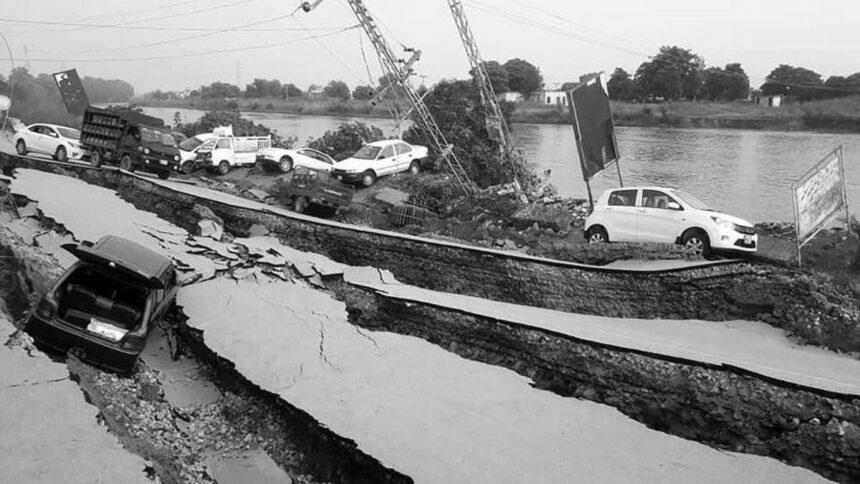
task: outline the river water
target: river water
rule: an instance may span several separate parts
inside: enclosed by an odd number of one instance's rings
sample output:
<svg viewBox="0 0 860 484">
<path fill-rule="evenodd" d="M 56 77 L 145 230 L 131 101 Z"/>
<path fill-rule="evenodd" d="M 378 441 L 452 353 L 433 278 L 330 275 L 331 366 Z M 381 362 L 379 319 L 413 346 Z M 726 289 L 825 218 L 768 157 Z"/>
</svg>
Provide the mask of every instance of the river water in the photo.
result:
<svg viewBox="0 0 860 484">
<path fill-rule="evenodd" d="M 621 127 L 616 131 L 622 160 L 620 164 L 624 185 L 655 185 L 682 188 L 717 208 L 753 221 L 793 221 L 791 183 L 841 143 L 844 148 L 848 198 L 853 209 L 860 198 L 860 168 L 856 165 L 860 152 L 860 134 L 833 134 L 739 130 L 685 129 Z M 513 129 L 515 141 L 539 171 L 550 170 L 549 180 L 557 186 L 560 194 L 567 197 L 587 198 L 586 186 L 582 179 L 571 126 L 560 125 L 514 124 Z M 309 138 L 317 137 L 341 124 L 359 118 L 293 115 L 276 113 L 243 113 L 245 117 L 274 129 L 282 136 L 297 136 L 302 144 Z M 177 110 L 186 122 L 198 120 L 205 111 L 173 108 L 145 108 L 145 112 L 171 123 Z M 594 177 L 592 184 L 595 198 L 605 189 L 618 186 L 617 170 L 613 167 Z M 385 119 L 360 119 L 381 128 L 387 133 L 393 132 L 395 121 Z"/>
</svg>

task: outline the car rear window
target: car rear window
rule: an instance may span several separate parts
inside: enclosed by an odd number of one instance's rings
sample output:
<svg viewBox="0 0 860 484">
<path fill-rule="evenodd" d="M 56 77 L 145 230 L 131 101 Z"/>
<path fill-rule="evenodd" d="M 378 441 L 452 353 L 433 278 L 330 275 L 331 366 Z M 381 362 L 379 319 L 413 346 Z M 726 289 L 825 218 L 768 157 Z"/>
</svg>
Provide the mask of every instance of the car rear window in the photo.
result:
<svg viewBox="0 0 860 484">
<path fill-rule="evenodd" d="M 607 204 L 610 206 L 634 206 L 636 199 L 637 190 L 618 190 L 611 193 L 608 200 Z"/>
</svg>

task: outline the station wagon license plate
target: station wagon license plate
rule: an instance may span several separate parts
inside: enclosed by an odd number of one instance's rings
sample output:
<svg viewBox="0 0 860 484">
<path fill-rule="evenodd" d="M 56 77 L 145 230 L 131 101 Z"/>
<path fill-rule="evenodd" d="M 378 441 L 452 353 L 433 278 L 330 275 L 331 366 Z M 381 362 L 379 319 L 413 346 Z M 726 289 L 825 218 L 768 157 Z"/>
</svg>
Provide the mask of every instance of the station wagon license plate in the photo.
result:
<svg viewBox="0 0 860 484">
<path fill-rule="evenodd" d="M 89 323 L 86 329 L 90 332 L 109 340 L 116 342 L 120 341 L 125 335 L 127 331 L 123 329 L 101 321 L 95 318 L 91 318 Z"/>
</svg>

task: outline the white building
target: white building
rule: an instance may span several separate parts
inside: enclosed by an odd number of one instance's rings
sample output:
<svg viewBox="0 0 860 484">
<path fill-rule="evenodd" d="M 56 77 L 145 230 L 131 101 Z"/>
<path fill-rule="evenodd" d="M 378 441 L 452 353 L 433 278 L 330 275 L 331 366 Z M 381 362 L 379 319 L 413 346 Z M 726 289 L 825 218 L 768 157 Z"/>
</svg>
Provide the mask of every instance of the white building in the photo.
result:
<svg viewBox="0 0 860 484">
<path fill-rule="evenodd" d="M 754 104 L 767 106 L 770 107 L 777 107 L 781 106 L 782 95 L 769 95 L 771 96 L 764 95 L 759 91 L 751 92 L 750 96 L 751 100 Z"/>
<path fill-rule="evenodd" d="M 544 90 L 540 92 L 539 102 L 542 104 L 548 105 L 567 106 L 568 102 L 566 92 L 561 90 Z"/>
<path fill-rule="evenodd" d="M 523 97 L 520 93 L 516 92 L 505 92 L 499 96 L 500 100 L 511 102 L 517 102 L 522 101 Z"/>
</svg>

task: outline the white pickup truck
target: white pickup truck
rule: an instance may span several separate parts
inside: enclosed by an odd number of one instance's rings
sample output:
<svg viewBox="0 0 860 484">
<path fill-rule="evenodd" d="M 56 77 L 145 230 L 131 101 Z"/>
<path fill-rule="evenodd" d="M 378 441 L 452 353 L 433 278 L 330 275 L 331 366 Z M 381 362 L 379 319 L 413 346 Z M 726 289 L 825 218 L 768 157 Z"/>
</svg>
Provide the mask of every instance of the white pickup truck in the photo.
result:
<svg viewBox="0 0 860 484">
<path fill-rule="evenodd" d="M 270 148 L 272 144 L 270 136 L 250 137 L 221 136 L 207 140 L 198 150 L 198 163 L 208 168 L 215 168 L 220 175 L 227 174 L 233 167 L 254 165 L 257 160 L 257 153 L 264 148 Z"/>
</svg>

